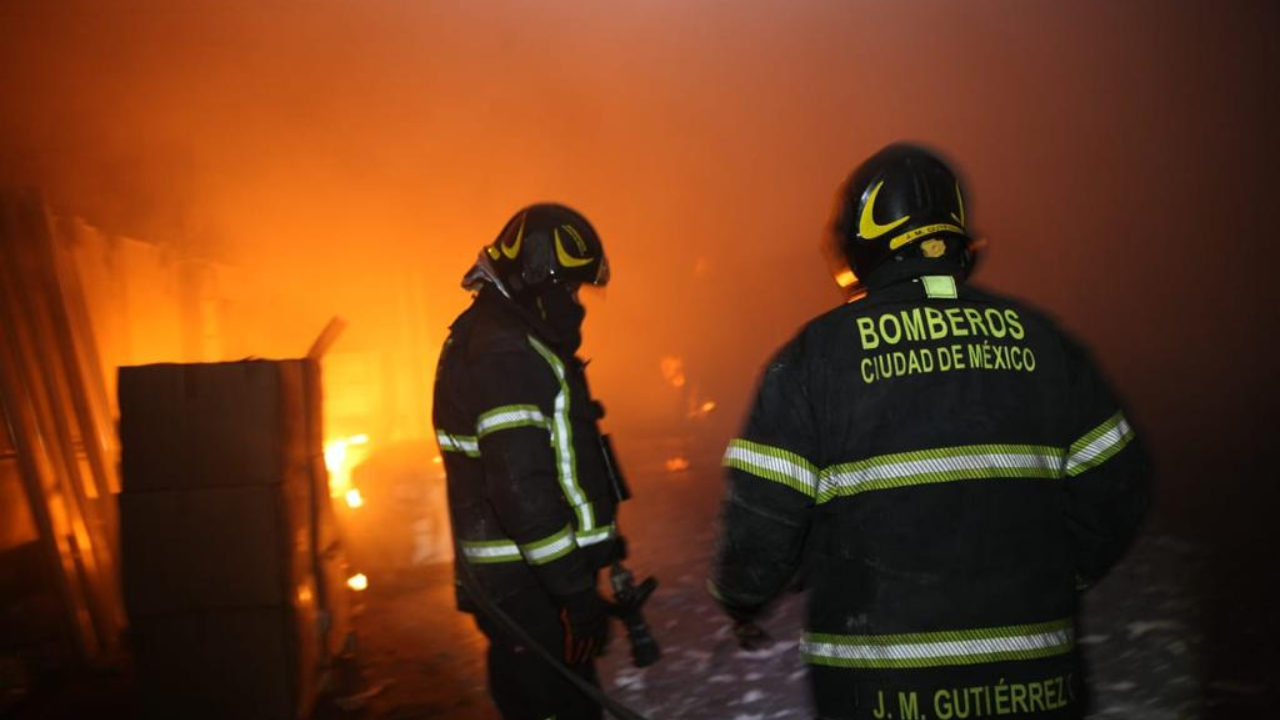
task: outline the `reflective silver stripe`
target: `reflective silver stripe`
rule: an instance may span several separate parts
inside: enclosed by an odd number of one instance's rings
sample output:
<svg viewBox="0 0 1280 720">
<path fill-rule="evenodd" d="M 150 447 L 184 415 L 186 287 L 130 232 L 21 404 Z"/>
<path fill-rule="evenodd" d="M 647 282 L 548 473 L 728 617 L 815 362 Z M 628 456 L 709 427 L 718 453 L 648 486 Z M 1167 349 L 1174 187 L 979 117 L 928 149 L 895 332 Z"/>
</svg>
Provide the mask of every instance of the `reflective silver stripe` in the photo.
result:
<svg viewBox="0 0 1280 720">
<path fill-rule="evenodd" d="M 497 540 L 495 541 L 460 541 L 459 546 L 464 558 L 473 563 L 481 564 L 518 561 L 523 559 L 518 546 L 510 540 Z"/>
<path fill-rule="evenodd" d="M 617 532 L 616 523 L 610 523 L 608 527 L 600 528 L 587 532 L 577 532 L 575 535 L 578 546 L 585 547 L 601 543 L 614 538 Z"/>
<path fill-rule="evenodd" d="M 863 669 L 925 668 L 1037 659 L 1069 653 L 1074 646 L 1074 631 L 1070 619 L 1032 625 L 900 635 L 842 635 L 811 633 L 805 635 L 800 648 L 805 661 L 814 664 Z"/>
<path fill-rule="evenodd" d="M 560 385 L 560 391 L 555 397 L 551 422 L 552 440 L 556 454 L 558 475 L 562 490 L 578 521 L 577 526 L 580 532 L 592 531 L 596 526 L 593 510 L 576 477 L 576 460 L 573 447 L 572 430 L 568 412 L 570 404 L 569 390 L 564 365 L 556 353 L 532 336 L 527 337 L 534 348 L 549 364 Z"/>
<path fill-rule="evenodd" d="M 1071 445 L 1070 452 L 1066 460 L 1066 473 L 1070 476 L 1074 476 L 1107 461 L 1121 450 L 1132 440 L 1134 432 L 1121 411 L 1117 413 Z"/>
<path fill-rule="evenodd" d="M 801 455 L 779 448 L 738 438 L 730 441 L 722 462 L 724 466 L 732 467 L 755 476 L 782 484 L 809 497 L 816 497 L 819 476 L 816 467 Z"/>
<path fill-rule="evenodd" d="M 508 539 L 480 541 L 460 541 L 459 546 L 464 558 L 473 563 L 493 563 L 525 561 L 533 565 L 542 565 L 564 556 L 576 548 L 578 544 L 571 529 L 567 526 L 561 530 L 546 538 L 522 545 Z"/>
<path fill-rule="evenodd" d="M 507 405 L 494 408 L 481 414 L 477 421 L 476 427 L 477 437 L 482 438 L 488 434 L 500 430 L 528 426 L 540 428 L 547 428 L 547 422 L 545 417 L 537 406 L 531 405 Z"/>
<path fill-rule="evenodd" d="M 472 436 L 454 435 L 442 430 L 437 430 L 436 437 L 441 450 L 447 452 L 458 452 L 463 453 L 470 457 L 480 457 L 477 437 Z"/>
<path fill-rule="evenodd" d="M 528 562 L 533 565 L 542 565 L 564 556 L 576 548 L 574 534 L 568 526 L 560 531 L 544 539 L 520 546 L 520 551 Z"/>
<path fill-rule="evenodd" d="M 1054 479 L 1062 477 L 1063 450 L 1044 446 L 1018 445 L 974 445 L 949 448 L 939 448 L 880 456 L 860 461 L 833 466 L 822 470 L 818 483 L 818 502 L 822 503 L 840 496 L 848 496 L 868 491 L 892 489 L 915 485 L 967 480 L 1006 478 L 1037 478 Z"/>
</svg>

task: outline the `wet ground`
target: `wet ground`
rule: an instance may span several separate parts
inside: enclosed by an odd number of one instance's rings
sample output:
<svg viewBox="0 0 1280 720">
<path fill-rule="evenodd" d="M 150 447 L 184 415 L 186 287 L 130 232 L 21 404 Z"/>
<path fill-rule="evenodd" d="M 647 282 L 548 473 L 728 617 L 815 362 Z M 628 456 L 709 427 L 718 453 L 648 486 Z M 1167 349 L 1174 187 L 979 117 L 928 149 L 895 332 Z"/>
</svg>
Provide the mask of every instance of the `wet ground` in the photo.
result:
<svg viewBox="0 0 1280 720">
<path fill-rule="evenodd" d="M 634 479 L 637 498 L 625 506 L 621 527 L 632 543 L 632 569 L 639 575 L 656 574 L 662 582 L 645 613 L 663 648 L 663 659 L 651 668 L 634 669 L 618 632 L 602 667 L 603 685 L 611 695 L 652 720 L 757 720 L 810 717 L 804 672 L 796 647 L 801 625 L 803 596 L 784 597 L 763 624 L 775 640 L 769 648 L 752 652 L 739 649 L 725 620 L 703 590 L 714 536 L 714 519 L 721 488 L 718 470 L 706 467 L 680 473 L 654 473 Z M 1085 596 L 1079 638 L 1089 670 L 1093 718 L 1151 720 L 1221 717 L 1270 717 L 1271 690 L 1256 672 L 1214 677 L 1207 669 L 1204 606 L 1197 598 L 1211 557 L 1198 546 L 1153 529 L 1143 536 L 1123 564 Z M 458 720 L 497 720 L 485 694 L 482 660 L 485 642 L 466 617 L 452 611 L 448 567 L 435 565 L 396 586 L 368 590 L 359 620 L 366 683 L 379 691 L 360 715 L 369 718 L 448 718 Z"/>
<path fill-rule="evenodd" d="M 1246 568 L 1231 564 L 1235 555 L 1181 540 L 1153 525 L 1114 573 L 1085 595 L 1078 636 L 1087 662 L 1093 701 L 1091 719 L 1162 720 L 1276 717 L 1277 615 L 1265 592 Z M 775 640 L 772 646 L 755 652 L 742 651 L 704 589 L 723 481 L 712 461 L 683 472 L 632 471 L 636 498 L 625 505 L 620 523 L 632 546 L 629 564 L 638 576 L 655 575 L 662 581 L 645 612 L 664 652 L 660 663 L 642 670 L 632 667 L 619 627 L 601 667 L 602 684 L 611 695 L 652 720 L 763 720 L 810 717 L 803 666 L 796 650 L 804 597 L 785 596 L 762 623 Z M 498 720 L 484 687 L 484 641 L 469 616 L 454 612 L 450 566 L 434 563 L 393 577 L 373 576 L 369 590 L 361 593 L 356 624 L 359 639 L 357 693 L 325 707 L 317 720 Z M 128 672 L 51 684 L 11 715 L 22 720 L 133 717 Z"/>
</svg>

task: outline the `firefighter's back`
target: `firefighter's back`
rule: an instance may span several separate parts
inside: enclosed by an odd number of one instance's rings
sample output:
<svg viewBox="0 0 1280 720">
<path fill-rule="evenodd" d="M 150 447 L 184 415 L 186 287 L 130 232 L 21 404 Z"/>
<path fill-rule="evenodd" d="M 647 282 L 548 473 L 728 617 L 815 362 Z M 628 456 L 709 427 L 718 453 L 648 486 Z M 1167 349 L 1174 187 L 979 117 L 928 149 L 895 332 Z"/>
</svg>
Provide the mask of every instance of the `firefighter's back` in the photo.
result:
<svg viewBox="0 0 1280 720">
<path fill-rule="evenodd" d="M 866 295 L 809 323 L 768 365 L 741 436 L 731 441 L 725 457 L 731 483 L 710 590 L 739 624 L 756 616 L 802 566 L 812 592 L 803 655 L 812 668 L 815 706 L 820 717 L 913 720 L 989 717 L 1068 718 L 1083 714 L 1073 625 L 1077 589 L 1105 575 L 1132 541 L 1146 510 L 1149 493 L 1145 456 L 1113 393 L 1084 350 L 1046 318 L 1017 302 L 966 286 L 978 256 L 959 178 L 937 154 L 911 143 L 886 146 L 857 167 L 837 194 L 831 238 L 848 263 L 843 284 Z"/>
<path fill-rule="evenodd" d="M 1040 315 L 1005 298 L 959 286 L 948 276 L 926 276 L 891 285 L 815 321 L 802 335 L 821 451 L 815 531 L 818 552 L 805 653 L 817 673 L 832 672 L 829 692 L 856 692 L 855 705 L 884 717 L 975 717 L 1032 713 L 1039 717 L 1076 714 L 1072 628 L 1076 586 L 1061 498 L 1065 452 L 1071 441 L 1063 409 L 1068 403 L 1071 360 L 1060 332 Z M 859 670 L 850 684 L 847 669 Z"/>
</svg>

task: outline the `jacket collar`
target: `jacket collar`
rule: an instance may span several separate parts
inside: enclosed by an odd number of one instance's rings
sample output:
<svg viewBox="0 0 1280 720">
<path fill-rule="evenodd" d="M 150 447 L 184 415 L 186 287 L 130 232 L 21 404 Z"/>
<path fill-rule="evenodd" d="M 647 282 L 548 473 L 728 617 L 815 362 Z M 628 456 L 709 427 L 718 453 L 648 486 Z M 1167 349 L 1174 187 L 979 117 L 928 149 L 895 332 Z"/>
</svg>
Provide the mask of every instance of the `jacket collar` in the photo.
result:
<svg viewBox="0 0 1280 720">
<path fill-rule="evenodd" d="M 865 282 L 869 295 L 926 275 L 948 275 L 954 277 L 958 286 L 964 281 L 966 275 L 959 261 L 951 258 L 928 259 L 916 257 L 891 262 L 876 269 Z"/>
<path fill-rule="evenodd" d="M 474 305 L 476 309 L 503 314 L 515 318 L 540 340 L 556 350 L 558 355 L 565 356 L 561 348 L 561 339 L 548 323 L 533 310 L 507 297 L 500 288 L 488 283 L 484 283 L 475 297 Z"/>
</svg>

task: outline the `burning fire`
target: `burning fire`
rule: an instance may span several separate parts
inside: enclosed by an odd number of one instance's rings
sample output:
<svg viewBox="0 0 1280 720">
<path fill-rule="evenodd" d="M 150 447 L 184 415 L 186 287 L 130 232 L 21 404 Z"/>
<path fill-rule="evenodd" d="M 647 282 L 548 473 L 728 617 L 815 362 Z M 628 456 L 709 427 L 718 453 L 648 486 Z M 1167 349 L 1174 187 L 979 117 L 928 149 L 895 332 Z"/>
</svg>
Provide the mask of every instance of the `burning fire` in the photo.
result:
<svg viewBox="0 0 1280 720">
<path fill-rule="evenodd" d="M 351 472 L 368 454 L 369 437 L 366 433 L 352 436 L 336 438 L 326 442 L 324 448 L 325 463 L 329 474 L 329 486 L 331 497 L 347 497 L 348 504 L 352 507 L 359 507 L 358 503 L 352 505 L 350 492 L 354 490 L 358 498 L 359 494 L 352 485 Z"/>
<path fill-rule="evenodd" d="M 690 465 L 689 461 L 684 456 L 676 456 L 666 460 L 664 464 L 665 467 L 668 472 L 681 472 L 687 470 Z"/>
<path fill-rule="evenodd" d="M 348 578 L 347 583 L 348 587 L 356 592 L 360 592 L 366 590 L 369 584 L 368 578 L 362 573 L 358 573 Z"/>
<path fill-rule="evenodd" d="M 358 488 L 353 487 L 346 491 L 345 497 L 347 505 L 353 509 L 363 507 L 364 503 L 361 492 Z"/>
</svg>

